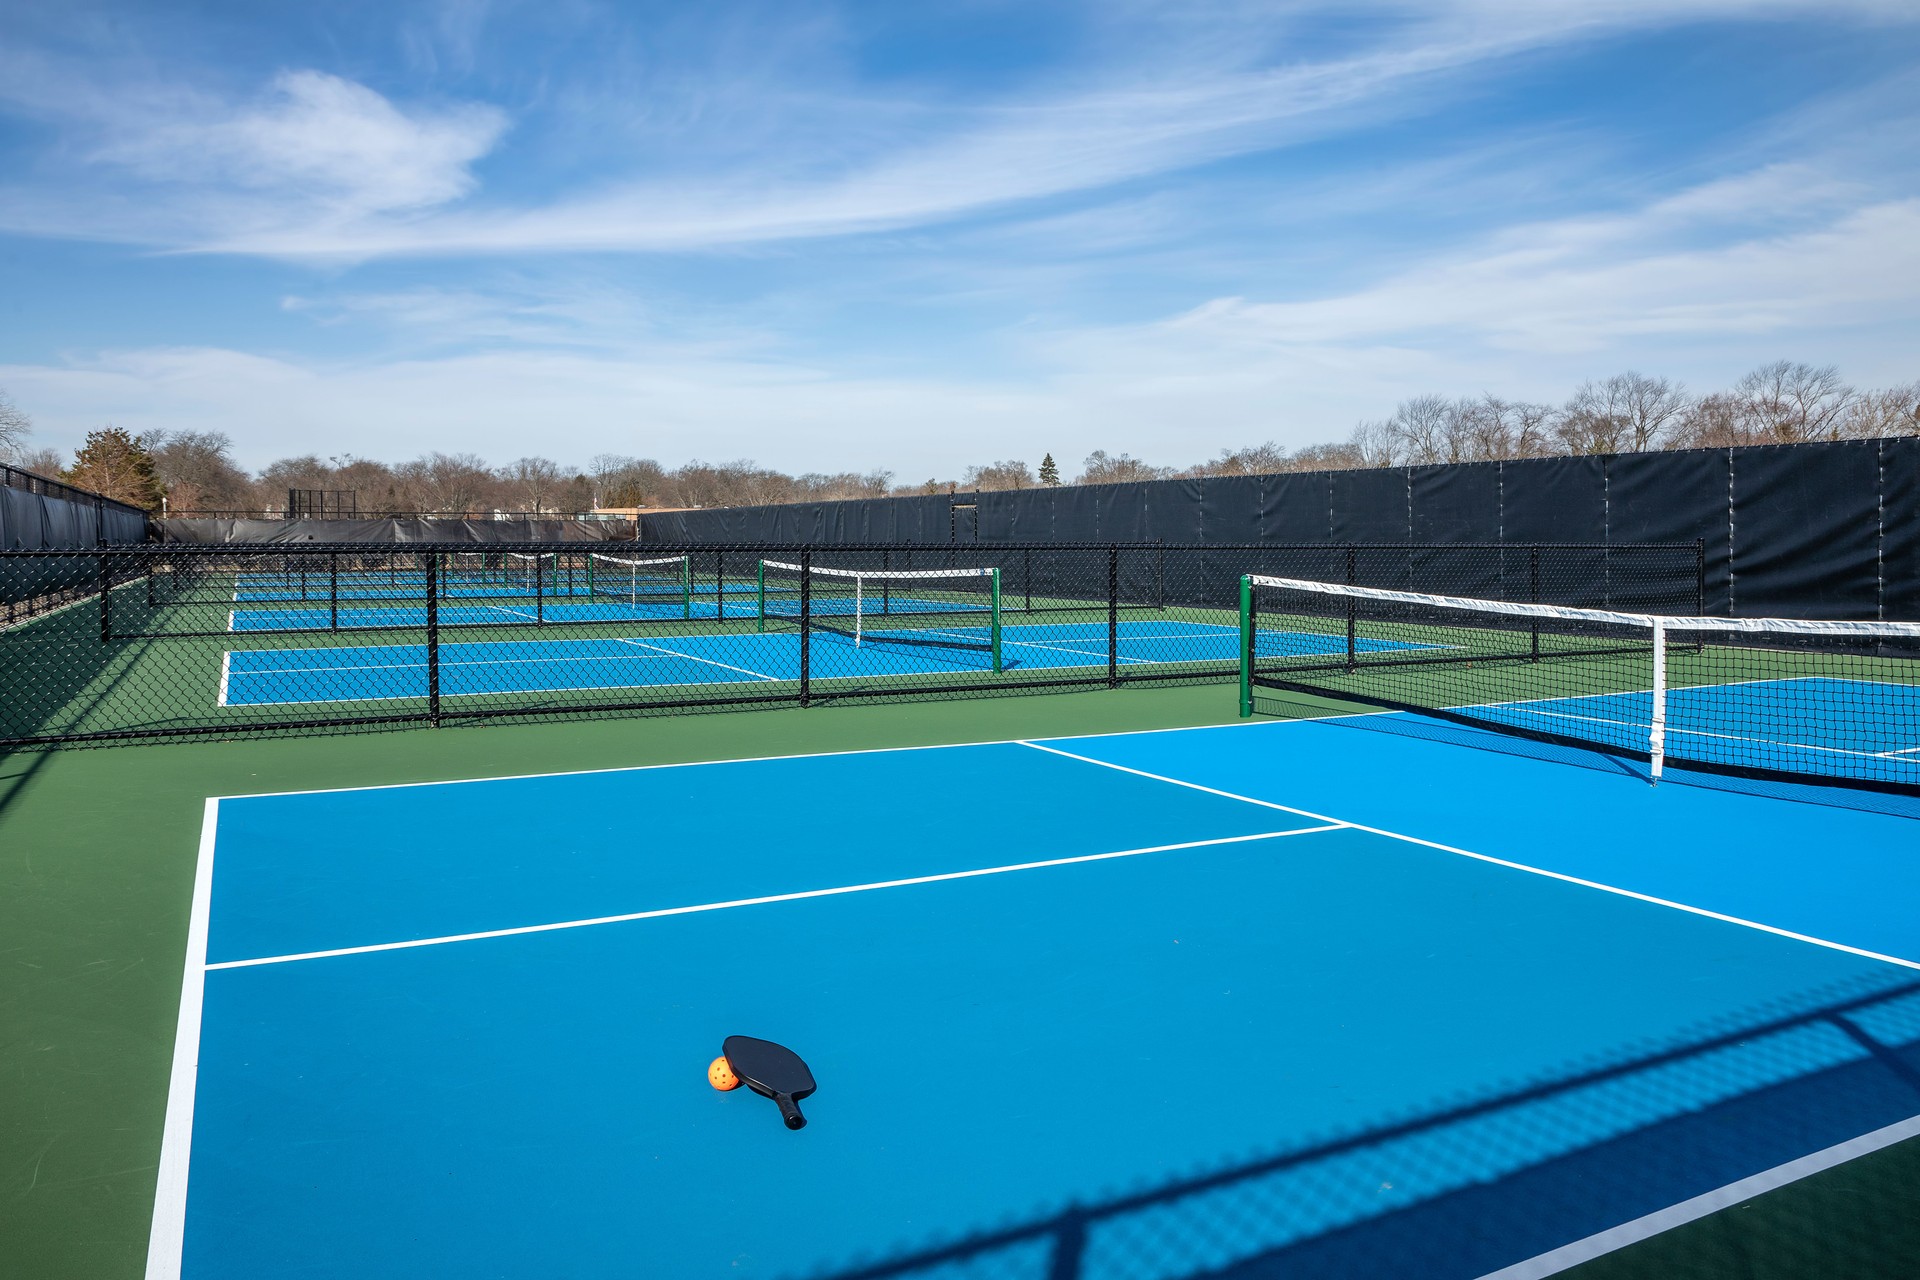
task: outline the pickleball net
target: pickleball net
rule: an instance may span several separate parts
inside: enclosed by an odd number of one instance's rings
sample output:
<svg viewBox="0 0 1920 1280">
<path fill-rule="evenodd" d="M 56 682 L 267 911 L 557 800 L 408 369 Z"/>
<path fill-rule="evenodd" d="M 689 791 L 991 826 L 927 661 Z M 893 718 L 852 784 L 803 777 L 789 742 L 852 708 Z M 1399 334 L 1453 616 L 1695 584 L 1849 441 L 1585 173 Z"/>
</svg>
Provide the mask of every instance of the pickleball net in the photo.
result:
<svg viewBox="0 0 1920 1280">
<path fill-rule="evenodd" d="M 1669 763 L 1718 773 L 1839 784 L 1920 795 L 1920 623 L 1664 616 L 1414 593 L 1248 574 L 1241 580 L 1241 711 L 1250 715 L 1262 691 L 1281 691 L 1428 715 L 1508 734 L 1648 761 L 1655 780 Z"/>
<path fill-rule="evenodd" d="M 678 608 L 684 618 L 692 615 L 692 580 L 690 556 L 684 555 L 648 558 L 619 557 L 595 553 L 587 557 L 586 577 L 588 594 L 594 598 L 638 605 L 653 604 Z"/>
<path fill-rule="evenodd" d="M 871 570 L 819 566 L 807 568 L 791 563 L 762 560 L 757 570 L 756 609 L 762 631 L 769 622 L 804 622 L 809 628 L 852 641 L 857 646 L 880 644 L 984 653 L 993 672 L 1002 671 L 1003 614 L 1000 568 L 891 569 Z"/>
</svg>

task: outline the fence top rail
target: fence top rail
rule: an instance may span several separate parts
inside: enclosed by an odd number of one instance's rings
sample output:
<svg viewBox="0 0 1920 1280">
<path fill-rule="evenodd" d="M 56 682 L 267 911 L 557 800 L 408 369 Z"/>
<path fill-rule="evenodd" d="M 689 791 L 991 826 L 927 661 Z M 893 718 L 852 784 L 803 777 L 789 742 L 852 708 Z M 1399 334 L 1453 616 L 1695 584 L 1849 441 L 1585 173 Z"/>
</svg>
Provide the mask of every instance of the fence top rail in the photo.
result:
<svg viewBox="0 0 1920 1280">
<path fill-rule="evenodd" d="M 363 522 L 398 519 L 462 520 L 507 523 L 534 520 L 582 521 L 592 523 L 633 523 L 635 517 L 628 515 L 610 515 L 589 510 L 547 511 L 536 512 L 499 510 L 470 511 L 408 510 L 390 511 L 361 509 L 353 513 L 289 513 L 283 508 L 253 508 L 249 509 L 174 509 L 165 513 L 168 519 L 242 519 L 289 523 L 296 522 Z"/>
<path fill-rule="evenodd" d="M 1167 551 L 1268 555 L 1282 551 L 1368 551 L 1372 553 L 1447 553 L 1453 551 L 1596 551 L 1600 553 L 1700 553 L 1704 543 L 1381 543 L 1161 543 L 1157 541 L 1109 541 L 1105 543 L 817 543 L 646 543 L 635 541 L 522 541 L 470 543 L 451 541 L 328 543 L 319 540 L 296 543 L 118 543 L 42 551 L 0 551 L 0 557 L 72 557 L 76 555 L 123 555 L 158 558 L 308 557 L 312 555 L 479 555 L 485 553 L 623 553 L 646 555 L 696 555 L 717 551 L 739 555 L 837 555 L 851 551 L 946 551 L 955 555 L 992 555 L 1014 551 Z"/>
<path fill-rule="evenodd" d="M 76 502 L 100 505 L 144 516 L 150 514 L 142 508 L 8 464 L 0 463 L 0 486 Z"/>
</svg>

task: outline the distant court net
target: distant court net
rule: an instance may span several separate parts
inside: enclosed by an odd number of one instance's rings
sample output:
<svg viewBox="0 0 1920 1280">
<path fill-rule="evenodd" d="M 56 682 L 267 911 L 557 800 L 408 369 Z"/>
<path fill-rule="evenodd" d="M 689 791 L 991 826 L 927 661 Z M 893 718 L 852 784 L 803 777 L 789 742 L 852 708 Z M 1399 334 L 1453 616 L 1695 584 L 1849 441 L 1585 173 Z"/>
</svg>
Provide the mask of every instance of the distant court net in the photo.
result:
<svg viewBox="0 0 1920 1280">
<path fill-rule="evenodd" d="M 1427 714 L 1501 732 L 1647 760 L 1656 780 L 1667 762 L 1714 772 L 1920 794 L 1920 623 L 1676 617 L 1440 596 L 1248 574 L 1241 582 L 1241 711 L 1251 715 L 1258 690 L 1280 690 Z"/>
<path fill-rule="evenodd" d="M 678 607 L 683 617 L 692 617 L 692 579 L 689 555 L 649 558 L 630 558 L 591 553 L 587 563 L 587 586 L 589 596 L 635 604 L 661 604 Z"/>
<path fill-rule="evenodd" d="M 811 627 L 851 639 L 858 647 L 871 643 L 976 651 L 988 654 L 992 671 L 1002 671 L 1002 616 L 1001 571 L 997 568 L 872 570 L 820 567 L 804 570 L 796 564 L 762 560 L 757 573 L 757 611 L 762 631 L 769 620 L 795 620 L 805 615 Z"/>
</svg>

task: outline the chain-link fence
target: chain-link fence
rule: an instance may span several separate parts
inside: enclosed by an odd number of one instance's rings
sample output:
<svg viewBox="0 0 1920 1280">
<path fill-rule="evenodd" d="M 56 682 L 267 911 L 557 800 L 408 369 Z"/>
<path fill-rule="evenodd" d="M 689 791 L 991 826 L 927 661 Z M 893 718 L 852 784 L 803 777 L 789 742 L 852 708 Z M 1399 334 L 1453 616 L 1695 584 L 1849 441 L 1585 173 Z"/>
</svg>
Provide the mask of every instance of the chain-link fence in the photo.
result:
<svg viewBox="0 0 1920 1280">
<path fill-rule="evenodd" d="M 276 546 L 123 546 L 80 552 L 0 552 L 0 746 L 512 718 L 797 705 L 852 699 L 971 696 L 1168 681 L 1231 681 L 1238 671 L 1238 578 L 1258 573 L 1495 598 L 1685 614 L 1700 613 L 1704 574 L 1698 545 L 1567 546 L 1024 544 L 813 546 L 686 546 L 534 543 L 473 547 L 382 544 Z"/>
</svg>

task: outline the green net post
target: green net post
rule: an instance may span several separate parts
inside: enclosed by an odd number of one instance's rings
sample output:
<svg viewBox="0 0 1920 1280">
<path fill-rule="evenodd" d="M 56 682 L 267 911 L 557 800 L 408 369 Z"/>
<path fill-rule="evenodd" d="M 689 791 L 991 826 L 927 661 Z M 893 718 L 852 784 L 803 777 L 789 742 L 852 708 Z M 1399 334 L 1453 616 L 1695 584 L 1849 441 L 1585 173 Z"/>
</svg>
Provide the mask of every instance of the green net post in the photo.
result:
<svg viewBox="0 0 1920 1280">
<path fill-rule="evenodd" d="M 1243 575 L 1240 580 L 1239 616 L 1240 620 L 1239 715 L 1243 718 L 1250 717 L 1253 713 L 1252 678 L 1254 647 L 1254 636 L 1251 575 Z"/>
<path fill-rule="evenodd" d="M 683 601 L 683 618 L 690 620 L 692 616 L 692 590 L 691 557 L 690 553 L 681 557 L 681 585 Z"/>
<path fill-rule="evenodd" d="M 1001 612 L 1001 573 L 998 567 L 991 569 L 990 580 L 990 599 L 991 603 L 990 634 L 991 668 L 994 673 L 1001 673 L 1003 669 Z"/>
<path fill-rule="evenodd" d="M 588 553 L 586 559 L 585 581 L 587 598 L 591 599 L 595 597 L 595 579 L 598 556 L 592 553 Z"/>
<path fill-rule="evenodd" d="M 757 620 L 756 631 L 764 633 L 765 629 L 766 608 L 765 585 L 765 560 L 757 561 L 756 582 L 757 601 L 756 606 L 756 616 Z"/>
</svg>

